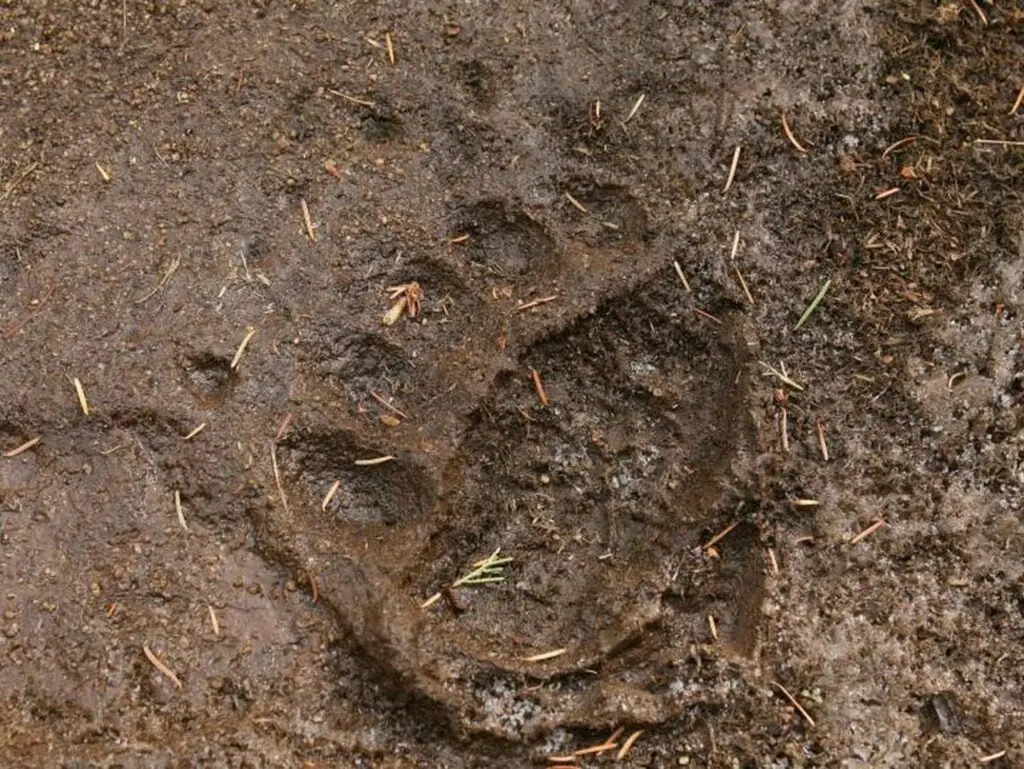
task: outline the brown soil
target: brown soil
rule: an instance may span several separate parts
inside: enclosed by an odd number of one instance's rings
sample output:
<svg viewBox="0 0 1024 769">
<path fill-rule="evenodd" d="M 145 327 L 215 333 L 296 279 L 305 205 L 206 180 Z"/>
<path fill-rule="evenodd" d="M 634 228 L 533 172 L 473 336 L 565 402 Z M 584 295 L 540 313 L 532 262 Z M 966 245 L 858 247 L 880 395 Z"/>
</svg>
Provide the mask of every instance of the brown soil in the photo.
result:
<svg viewBox="0 0 1024 769">
<path fill-rule="evenodd" d="M 52 3 L 0 3 L 0 450 L 29 449 L 0 459 L 0 764 L 12 767 L 522 767 L 600 743 L 621 726 L 616 749 L 578 758 L 579 767 L 931 767 L 1024 765 L 1024 183 L 1024 106 L 1009 114 L 1024 80 L 1024 10 L 1012 2 L 651 1 L 551 4 L 106 2 Z M 425 292 L 419 314 L 384 326 L 390 287 L 416 281 Z M 449 588 L 500 547 L 503 581 Z M 828 292 L 798 330 L 797 321 L 828 280 Z M 616 751 L 638 729 L 644 731 L 620 763 Z"/>
</svg>

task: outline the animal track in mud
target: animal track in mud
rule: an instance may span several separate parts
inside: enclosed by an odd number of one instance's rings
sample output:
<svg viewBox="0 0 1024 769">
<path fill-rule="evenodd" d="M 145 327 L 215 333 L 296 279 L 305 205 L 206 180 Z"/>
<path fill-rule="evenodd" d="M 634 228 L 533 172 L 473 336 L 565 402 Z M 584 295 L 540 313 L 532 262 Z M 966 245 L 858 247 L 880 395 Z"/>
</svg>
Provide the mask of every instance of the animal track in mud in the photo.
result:
<svg viewBox="0 0 1024 769">
<path fill-rule="evenodd" d="M 746 413 L 745 355 L 738 328 L 726 315 L 723 326 L 712 326 L 694 315 L 671 280 L 658 279 L 607 299 L 592 316 L 579 318 L 526 348 L 515 371 L 497 377 L 447 466 L 436 468 L 434 456 L 402 452 L 397 461 L 375 468 L 355 468 L 351 461 L 367 451 L 356 420 L 346 429 L 324 427 L 286 440 L 281 462 L 287 492 L 308 502 L 294 505 L 295 521 L 284 526 L 297 562 L 323 565 L 322 593 L 343 626 L 380 665 L 446 712 L 459 727 L 508 737 L 539 734 L 561 722 L 602 728 L 610 713 L 633 723 L 657 723 L 673 706 L 662 694 L 674 656 L 706 638 L 706 615 L 712 610 L 732 637 L 724 639 L 739 654 L 750 654 L 760 608 L 756 527 L 748 526 L 738 551 L 714 563 L 699 550 L 734 502 L 724 486 L 732 463 L 751 441 Z M 505 583 L 463 589 L 424 612 L 418 604 L 498 547 L 512 558 Z M 547 683 L 530 702 L 488 697 L 488 691 L 514 689 L 538 678 Z M 320 499 L 334 480 L 342 482 L 327 518 L 308 501 Z M 542 407 L 528 371 L 532 366 L 542 378 L 551 405 Z M 560 657 L 536 664 L 529 655 L 564 648 Z M 596 681 L 580 672 L 593 669 L 603 672 Z"/>
<path fill-rule="evenodd" d="M 544 227 L 526 214 L 500 201 L 481 201 L 470 207 L 459 219 L 455 231 L 471 236 L 465 251 L 467 262 L 491 274 L 508 277 L 529 273 L 543 277 L 554 275 L 558 269 L 558 251 L 554 240 Z"/>
</svg>

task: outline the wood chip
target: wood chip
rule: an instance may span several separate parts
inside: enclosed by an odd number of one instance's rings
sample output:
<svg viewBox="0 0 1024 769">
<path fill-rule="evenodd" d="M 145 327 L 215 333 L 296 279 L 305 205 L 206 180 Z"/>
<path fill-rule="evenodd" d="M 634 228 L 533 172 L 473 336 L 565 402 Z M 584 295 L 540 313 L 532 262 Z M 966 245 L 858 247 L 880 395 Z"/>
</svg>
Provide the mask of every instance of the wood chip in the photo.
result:
<svg viewBox="0 0 1024 769">
<path fill-rule="evenodd" d="M 182 688 L 182 683 L 172 670 L 159 659 L 151 650 L 148 645 L 143 645 L 143 650 L 145 655 L 149 661 L 155 668 L 178 688 Z"/>
<path fill-rule="evenodd" d="M 36 437 L 29 440 L 13 449 L 3 452 L 3 457 L 10 458 L 16 457 L 21 454 L 30 449 L 41 441 L 41 437 Z"/>
</svg>

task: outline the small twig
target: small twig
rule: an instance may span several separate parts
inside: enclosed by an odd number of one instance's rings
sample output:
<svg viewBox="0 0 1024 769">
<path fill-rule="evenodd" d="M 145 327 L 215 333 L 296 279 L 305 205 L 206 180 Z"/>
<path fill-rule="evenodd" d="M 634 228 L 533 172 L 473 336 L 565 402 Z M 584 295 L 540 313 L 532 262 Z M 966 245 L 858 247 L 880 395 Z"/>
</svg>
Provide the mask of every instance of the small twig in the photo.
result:
<svg viewBox="0 0 1024 769">
<path fill-rule="evenodd" d="M 385 40 L 387 48 L 387 52 L 389 63 L 393 66 L 395 65 L 396 61 L 394 48 L 391 36 L 389 32 L 385 32 Z"/>
<path fill-rule="evenodd" d="M 286 433 L 289 428 L 292 421 L 292 413 L 288 412 L 283 419 L 275 436 L 274 441 L 279 442 Z"/>
<path fill-rule="evenodd" d="M 733 267 L 739 282 L 746 297 L 751 305 L 754 306 L 755 304 L 754 300 L 747 284 L 743 276 L 738 267 L 735 264 Z"/>
<path fill-rule="evenodd" d="M 882 519 L 878 519 L 851 539 L 849 544 L 853 545 L 857 544 L 885 525 L 885 521 Z"/>
<path fill-rule="evenodd" d="M 710 632 L 713 640 L 717 641 L 719 637 L 718 632 L 717 625 L 713 616 L 709 614 L 707 617 Z"/>
<path fill-rule="evenodd" d="M 307 234 L 310 241 L 315 244 L 317 240 L 307 203 L 304 198 L 300 199 L 300 205 Z"/>
<path fill-rule="evenodd" d="M 521 658 L 522 661 L 527 662 L 539 662 L 549 660 L 563 655 L 567 652 L 567 648 L 561 648 L 536 654 Z"/>
<path fill-rule="evenodd" d="M 341 484 L 341 480 L 335 480 L 322 501 L 321 508 L 322 512 L 326 512 L 328 506 L 333 499 Z"/>
<path fill-rule="evenodd" d="M 403 412 L 373 390 L 371 390 L 370 395 L 376 400 L 388 409 L 404 419 L 410 418 Z"/>
<path fill-rule="evenodd" d="M 220 630 L 219 623 L 216 614 L 212 605 L 208 605 L 208 612 L 212 628 L 215 636 L 219 636 Z"/>
<path fill-rule="evenodd" d="M 785 112 L 783 110 L 781 117 L 781 121 L 784 132 L 786 136 L 793 146 L 800 152 L 806 154 L 807 150 L 798 141 L 790 128 Z"/>
<path fill-rule="evenodd" d="M 536 369 L 531 367 L 530 370 L 533 381 L 537 394 L 542 406 L 547 407 L 550 402 L 544 388 L 539 374 Z"/>
<path fill-rule="evenodd" d="M 702 310 L 698 308 L 693 308 L 694 313 L 711 321 L 718 325 L 723 325 L 723 322 L 718 318 L 713 315 Z"/>
<path fill-rule="evenodd" d="M 692 293 L 691 288 L 686 278 L 678 261 L 674 259 L 673 264 L 674 268 L 684 288 L 688 293 Z"/>
<path fill-rule="evenodd" d="M 628 123 L 635 115 L 639 109 L 645 99 L 646 95 L 642 93 L 638 98 L 633 106 L 631 110 L 623 122 L 623 124 Z"/>
<path fill-rule="evenodd" d="M 271 452 L 272 466 L 275 480 L 275 484 L 277 489 L 286 515 L 290 516 L 290 512 L 286 494 L 282 484 L 276 454 L 276 444 L 271 442 Z"/>
<path fill-rule="evenodd" d="M 728 192 L 731 187 L 737 169 L 741 151 L 741 145 L 737 145 L 734 152 L 728 176 L 723 190 L 723 194 Z"/>
<path fill-rule="evenodd" d="M 100 165 L 98 161 L 95 162 L 95 166 L 102 178 L 104 182 L 110 182 L 112 178 L 109 172 Z"/>
<path fill-rule="evenodd" d="M 240 344 L 230 364 L 230 370 L 236 370 L 245 351 L 250 341 L 256 333 L 257 329 L 254 327 L 250 327 Z"/>
<path fill-rule="evenodd" d="M 1024 146 L 1024 141 L 999 140 L 991 139 L 975 139 L 973 143 L 978 144 L 1004 146 Z"/>
<path fill-rule="evenodd" d="M 990 763 L 999 759 L 1005 756 L 1007 752 L 1005 749 L 979 758 L 979 763 L 986 764 Z"/>
<path fill-rule="evenodd" d="M 27 441 L 15 448 L 8 451 L 3 452 L 3 456 L 7 458 L 14 458 L 28 450 L 39 443 L 42 439 L 38 436 Z"/>
<path fill-rule="evenodd" d="M 143 649 L 145 655 L 149 661 L 155 668 L 178 688 L 182 688 L 182 683 L 172 670 L 166 665 L 150 650 L 149 646 L 144 644 Z"/>
<path fill-rule="evenodd" d="M 33 162 L 19 175 L 9 182 L 3 193 L 0 196 L 0 204 L 4 201 L 22 181 L 23 181 L 38 167 L 39 163 L 37 162 Z"/>
<path fill-rule="evenodd" d="M 805 311 L 794 328 L 794 331 L 799 330 L 806 322 L 814 311 L 822 301 L 829 289 L 831 284 L 831 279 L 827 279 L 815 297 Z"/>
<path fill-rule="evenodd" d="M 1024 86 L 1022 86 L 1008 114 L 1008 116 L 1013 116 L 1024 102 Z"/>
<path fill-rule="evenodd" d="M 375 107 L 375 102 L 370 101 L 351 96 L 338 90 L 328 89 L 327 93 L 343 98 L 345 100 L 358 105 L 370 108 Z"/>
<path fill-rule="evenodd" d="M 367 467 L 380 465 L 397 459 L 392 454 L 378 457 L 366 459 L 359 459 L 354 461 L 355 466 Z"/>
<path fill-rule="evenodd" d="M 767 551 L 773 574 L 778 575 L 780 571 L 779 565 L 773 548 L 767 548 Z"/>
<path fill-rule="evenodd" d="M 644 732 L 644 730 L 637 730 L 630 735 L 625 741 L 616 756 L 617 760 L 622 761 L 627 755 L 635 743 Z"/>
<path fill-rule="evenodd" d="M 547 297 L 536 299 L 526 303 L 517 305 L 513 312 L 518 313 L 536 306 L 544 304 L 555 300 L 559 298 L 558 295 L 553 295 Z"/>
<path fill-rule="evenodd" d="M 569 202 L 576 208 L 583 213 L 588 213 L 588 209 L 569 193 L 565 191 L 564 195 Z"/>
<path fill-rule="evenodd" d="M 811 727 L 815 727 L 816 726 L 815 722 L 794 696 L 779 682 L 775 681 L 773 683 L 785 696 L 790 702 L 806 720 Z"/>
<path fill-rule="evenodd" d="M 776 377 L 785 384 L 786 384 L 798 391 L 802 391 L 805 389 L 793 380 L 783 371 L 778 370 L 763 361 L 759 361 L 760 365 L 766 369 L 768 373 Z"/>
<path fill-rule="evenodd" d="M 156 286 L 140 298 L 135 300 L 135 304 L 142 304 L 161 290 L 180 265 L 180 257 L 176 256 L 172 261 L 169 267 Z"/>
<path fill-rule="evenodd" d="M 986 16 L 983 11 L 974 0 L 968 0 L 969 3 L 978 16 L 983 26 L 987 26 L 989 22 Z"/>
<path fill-rule="evenodd" d="M 912 135 L 899 140 L 888 147 L 882 154 L 882 160 L 891 153 L 908 145 L 915 143 L 919 137 L 916 135 Z"/>
<path fill-rule="evenodd" d="M 180 490 L 174 490 L 174 500 L 175 508 L 178 520 L 181 526 L 185 531 L 189 531 L 184 515 L 181 499 Z"/>
<path fill-rule="evenodd" d="M 197 435 L 207 427 L 207 423 L 204 421 L 184 436 L 182 438 L 183 442 L 191 439 Z"/>
<path fill-rule="evenodd" d="M 710 539 L 707 543 L 702 546 L 701 550 L 706 550 L 711 548 L 735 529 L 739 525 L 738 521 L 731 524 Z"/>
<path fill-rule="evenodd" d="M 819 446 L 824 462 L 829 462 L 829 453 L 825 435 L 824 427 L 821 421 L 819 419 L 816 423 L 816 429 Z"/>
<path fill-rule="evenodd" d="M 881 191 L 876 194 L 874 198 L 877 201 L 883 200 L 896 194 L 899 193 L 900 189 L 899 187 L 894 187 Z"/>
</svg>

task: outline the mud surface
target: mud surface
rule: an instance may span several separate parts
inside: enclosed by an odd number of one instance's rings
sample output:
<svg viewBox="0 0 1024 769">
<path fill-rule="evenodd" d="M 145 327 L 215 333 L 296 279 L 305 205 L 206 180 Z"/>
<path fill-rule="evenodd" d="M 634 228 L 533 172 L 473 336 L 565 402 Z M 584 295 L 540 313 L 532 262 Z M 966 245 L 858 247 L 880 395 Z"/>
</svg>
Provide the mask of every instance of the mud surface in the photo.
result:
<svg viewBox="0 0 1024 769">
<path fill-rule="evenodd" d="M 523 767 L 611 741 L 615 748 L 578 756 L 576 766 L 804 767 L 1019 766 L 1024 762 L 1024 325 L 1024 107 L 1010 111 L 1024 82 L 1024 10 L 1011 2 L 696 2 L 463 4 L 130 2 L 52 3 L 0 3 L 0 451 L 0 723 L 0 764 L 13 767 Z M 492 582 L 452 585 L 493 554 Z"/>
</svg>

